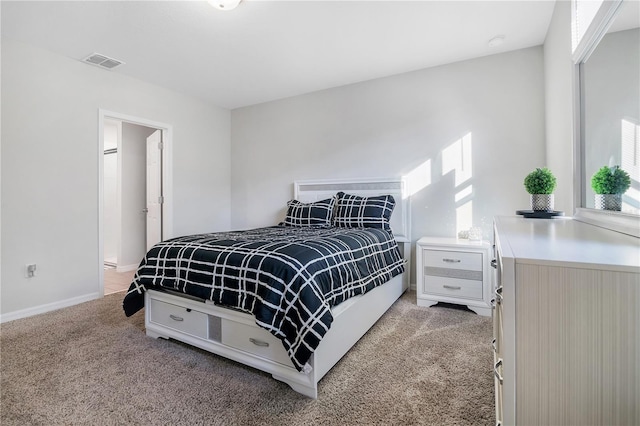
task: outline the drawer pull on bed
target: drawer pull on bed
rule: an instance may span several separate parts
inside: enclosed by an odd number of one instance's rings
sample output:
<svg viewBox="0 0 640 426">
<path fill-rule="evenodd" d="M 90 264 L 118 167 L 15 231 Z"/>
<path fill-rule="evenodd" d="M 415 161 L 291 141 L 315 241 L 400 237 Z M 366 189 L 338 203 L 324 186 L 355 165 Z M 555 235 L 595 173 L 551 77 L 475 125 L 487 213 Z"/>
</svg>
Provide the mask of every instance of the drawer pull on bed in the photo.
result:
<svg viewBox="0 0 640 426">
<path fill-rule="evenodd" d="M 184 321 L 184 318 L 171 314 L 168 316 L 175 321 Z"/>
<path fill-rule="evenodd" d="M 269 343 L 253 338 L 249 338 L 249 341 L 255 345 L 262 347 L 268 347 L 269 345 Z"/>
<path fill-rule="evenodd" d="M 460 290 L 461 288 L 461 286 L 455 286 L 447 285 L 443 285 L 444 288 L 455 290 Z"/>
<path fill-rule="evenodd" d="M 452 263 L 460 263 L 461 261 L 460 259 L 444 258 L 443 257 L 443 262 Z"/>
</svg>

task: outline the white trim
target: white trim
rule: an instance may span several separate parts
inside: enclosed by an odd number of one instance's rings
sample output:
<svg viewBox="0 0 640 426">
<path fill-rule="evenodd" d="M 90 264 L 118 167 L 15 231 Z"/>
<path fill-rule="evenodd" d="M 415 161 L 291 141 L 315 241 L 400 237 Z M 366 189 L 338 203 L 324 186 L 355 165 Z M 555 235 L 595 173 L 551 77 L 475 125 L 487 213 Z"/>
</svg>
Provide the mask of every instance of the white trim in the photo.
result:
<svg viewBox="0 0 640 426">
<path fill-rule="evenodd" d="M 98 166 L 98 254 L 99 286 L 98 290 L 100 294 L 104 294 L 104 218 L 104 162 L 104 127 L 105 115 L 99 110 L 98 125 L 98 154 L 97 158 Z"/>
<path fill-rule="evenodd" d="M 582 63 L 586 62 L 600 41 L 604 37 L 621 8 L 622 0 L 608 0 L 604 1 L 582 39 L 573 54 L 574 67 L 573 72 L 573 79 L 574 161 L 574 204 L 575 208 L 574 219 L 600 227 L 640 238 L 640 216 L 626 213 L 599 210 L 582 207 L 586 204 L 586 189 L 587 181 L 584 170 L 583 127 L 583 115 L 581 97 L 583 90 L 580 67 Z"/>
<path fill-rule="evenodd" d="M 139 265 L 140 264 L 130 264 L 132 265 L 117 266 L 115 269 L 117 273 L 129 272 L 137 269 Z"/>
<path fill-rule="evenodd" d="M 164 240 L 173 237 L 173 166 L 172 150 L 173 144 L 173 129 L 172 125 L 98 108 L 98 171 L 99 175 L 98 182 L 98 260 L 97 265 L 99 272 L 99 293 L 104 295 L 104 257 L 103 212 L 104 158 L 104 119 L 113 119 L 128 123 L 140 125 L 161 130 L 163 143 L 162 168 L 163 168 L 162 181 L 163 195 L 164 199 L 162 217 L 162 235 Z"/>
<path fill-rule="evenodd" d="M 578 221 L 609 229 L 613 231 L 618 232 L 640 238 L 640 216 L 612 211 L 583 208 L 577 208 L 573 218 Z"/>
<path fill-rule="evenodd" d="M 122 169 L 123 161 L 122 138 L 122 122 L 106 116 L 103 122 L 103 129 L 101 133 L 102 137 L 104 138 L 104 123 L 109 121 L 117 127 L 117 155 L 116 159 L 117 165 L 116 176 L 116 204 L 115 208 L 116 212 L 115 229 L 120 230 L 122 221 L 121 199 L 122 191 Z M 120 235 L 116 240 L 116 257 L 115 266 L 117 266 L 118 260 L 122 258 L 122 239 Z M 101 189 L 104 189 L 104 169 L 101 174 L 102 178 L 102 182 Z M 104 167 L 104 155 L 101 163 Z M 102 152 L 104 152 L 104 139 L 103 140 L 103 145 Z M 101 198 L 104 203 L 104 193 Z M 104 239 L 101 247 L 104 248 Z M 104 204 L 100 209 L 104 209 Z M 104 255 L 100 257 L 104 260 Z"/>
<path fill-rule="evenodd" d="M 572 78 L 573 112 L 572 116 L 573 120 L 573 146 L 574 150 L 573 155 L 573 206 L 574 210 L 581 206 L 583 198 L 583 173 L 584 155 L 581 142 L 582 134 L 581 124 L 582 108 L 581 95 L 582 91 L 580 75 L 580 67 L 579 63 L 575 63 L 572 72 Z"/>
<path fill-rule="evenodd" d="M 608 0 L 603 2 L 588 28 L 573 53 L 572 58 L 575 64 L 586 62 L 595 49 L 600 40 L 602 39 L 612 24 L 617 13 L 623 1 L 624 0 Z"/>
<path fill-rule="evenodd" d="M 0 323 L 3 323 L 36 315 L 57 310 L 60 309 L 70 307 L 82 303 L 103 297 L 103 293 L 99 292 L 60 301 L 12 312 L 0 315 Z"/>
</svg>

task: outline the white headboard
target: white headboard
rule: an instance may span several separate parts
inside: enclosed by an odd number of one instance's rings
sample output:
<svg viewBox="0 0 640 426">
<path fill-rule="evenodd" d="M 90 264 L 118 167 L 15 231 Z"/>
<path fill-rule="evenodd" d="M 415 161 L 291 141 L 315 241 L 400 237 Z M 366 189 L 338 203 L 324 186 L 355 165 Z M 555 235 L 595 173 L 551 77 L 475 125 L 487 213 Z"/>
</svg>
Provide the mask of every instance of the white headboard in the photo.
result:
<svg viewBox="0 0 640 426">
<path fill-rule="evenodd" d="M 294 198 L 304 203 L 308 203 L 332 197 L 338 192 L 342 191 L 346 193 L 362 196 L 393 195 L 396 203 L 390 222 L 393 233 L 398 242 L 410 242 L 410 201 L 407 193 L 405 180 L 401 178 L 391 178 L 387 179 L 375 178 L 370 179 L 330 180 L 320 180 L 298 181 L 294 182 Z"/>
</svg>

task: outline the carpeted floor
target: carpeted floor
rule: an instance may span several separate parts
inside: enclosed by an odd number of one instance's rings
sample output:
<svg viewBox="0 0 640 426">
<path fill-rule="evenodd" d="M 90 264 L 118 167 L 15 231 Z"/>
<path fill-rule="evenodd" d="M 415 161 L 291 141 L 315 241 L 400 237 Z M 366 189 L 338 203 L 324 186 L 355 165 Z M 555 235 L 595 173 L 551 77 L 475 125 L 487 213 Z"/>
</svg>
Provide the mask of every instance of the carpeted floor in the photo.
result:
<svg viewBox="0 0 640 426">
<path fill-rule="evenodd" d="M 264 373 L 177 342 L 145 337 L 143 311 L 127 319 L 121 309 L 123 295 L 119 293 L 66 309 L 3 324 L 0 329 L 1 425 L 150 425 L 419 425 L 489 425 L 495 423 L 491 339 L 491 319 L 466 311 L 444 307 L 423 308 L 416 306 L 414 291 L 404 295 L 320 382 L 318 400 L 307 399 Z"/>
</svg>

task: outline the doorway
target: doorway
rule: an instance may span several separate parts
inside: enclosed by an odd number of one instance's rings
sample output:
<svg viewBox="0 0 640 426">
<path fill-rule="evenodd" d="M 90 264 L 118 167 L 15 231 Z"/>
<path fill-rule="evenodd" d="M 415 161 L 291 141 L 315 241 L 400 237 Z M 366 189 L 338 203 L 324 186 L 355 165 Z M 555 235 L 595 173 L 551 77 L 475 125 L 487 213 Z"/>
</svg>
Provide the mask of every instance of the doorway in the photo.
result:
<svg viewBox="0 0 640 426">
<path fill-rule="evenodd" d="M 171 126 L 143 119 L 100 110 L 99 126 L 100 143 L 99 228 L 100 294 L 108 294 L 127 289 L 142 258 L 150 247 L 170 235 L 171 191 L 169 175 L 171 171 L 171 155 L 170 150 Z"/>
</svg>

